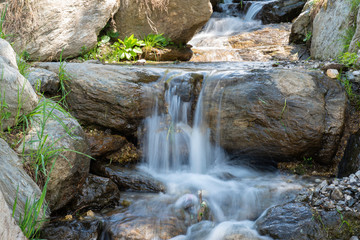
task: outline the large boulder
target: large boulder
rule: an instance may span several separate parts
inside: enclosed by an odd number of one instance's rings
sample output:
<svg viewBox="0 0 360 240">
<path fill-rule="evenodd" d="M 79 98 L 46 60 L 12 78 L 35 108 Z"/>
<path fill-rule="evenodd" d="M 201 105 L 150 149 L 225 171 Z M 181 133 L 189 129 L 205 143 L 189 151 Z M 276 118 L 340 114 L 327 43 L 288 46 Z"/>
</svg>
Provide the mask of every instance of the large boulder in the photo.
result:
<svg viewBox="0 0 360 240">
<path fill-rule="evenodd" d="M 342 53 L 345 48 L 345 44 L 342 40 L 346 34 L 346 32 L 349 27 L 351 22 L 350 20 L 354 13 L 352 12 L 351 7 L 351 2 L 347 0 L 328 0 L 326 5 L 323 5 L 318 14 L 316 15 L 312 25 L 313 27 L 312 33 L 311 52 L 311 56 L 316 59 L 326 60 L 335 58 Z"/>
<path fill-rule="evenodd" d="M 264 24 L 275 23 L 286 22 L 290 22 L 298 16 L 301 12 L 306 0 L 278 0 L 276 1 L 272 1 L 264 5 L 263 7 L 257 15 L 256 19 L 257 18 L 261 19 Z"/>
<path fill-rule="evenodd" d="M 38 102 L 38 98 L 31 85 L 26 78 L 19 73 L 18 68 L 16 62 L 16 55 L 14 51 L 11 47 L 9 43 L 2 39 L 0 39 L 0 115 L 1 127 L 0 131 L 9 127 L 16 125 L 18 118 L 23 114 L 27 114 L 34 109 Z"/>
<path fill-rule="evenodd" d="M 15 48 L 18 51 L 26 50 L 34 60 L 47 60 L 58 59 L 63 48 L 63 57 L 76 56 L 80 54 L 82 48 L 91 49 L 97 44 L 97 37 L 100 31 L 119 8 L 119 0 L 81 0 L 77 1 L 67 0 L 56 0 L 52 1 L 46 0 L 40 0 L 38 1 L 25 1 L 22 6 L 16 1 L 9 1 L 9 5 L 7 11 L 7 20 L 3 30 L 7 33 L 11 33 Z"/>
<path fill-rule="evenodd" d="M 178 0 L 156 1 L 144 0 L 146 1 L 128 1 L 122 0 L 119 11 L 115 14 L 116 30 L 120 33 L 119 38 L 123 39 L 123 38 L 132 34 L 139 38 L 141 38 L 151 33 L 163 33 L 165 37 L 170 37 L 173 42 L 178 43 L 187 43 L 206 23 L 209 19 L 212 13 L 212 8 L 210 0 Z"/>
<path fill-rule="evenodd" d="M 18 223 L 20 214 L 24 216 L 25 208 L 25 204 L 27 199 L 32 200 L 41 196 L 41 191 L 34 181 L 28 175 L 23 168 L 23 165 L 17 154 L 12 150 L 4 140 L 0 138 L 0 193 L 2 192 L 4 198 L 7 204 L 8 208 L 12 211 L 16 197 L 17 199 L 16 209 L 14 217 Z M 9 239 L 7 238 L 0 238 L 3 239 Z"/>
<path fill-rule="evenodd" d="M 159 88 L 154 84 L 163 74 L 164 70 L 111 65 L 93 64 L 68 63 L 64 68 L 72 79 L 68 82 L 70 92 L 67 97 L 67 100 L 75 117 L 84 123 L 99 125 L 108 128 L 115 129 L 126 136 L 137 137 L 137 132 L 138 128 L 144 119 L 151 114 L 156 102 L 157 97 L 161 95 L 163 91 L 163 87 Z M 55 72 L 58 71 L 58 63 L 41 63 L 39 66 Z M 163 104 L 161 100 L 159 104 Z"/>
<path fill-rule="evenodd" d="M 2 221 L 0 224 L 0 239 L 6 239 L 21 240 L 25 240 L 27 239 L 23 234 L 21 230 L 17 224 L 15 222 L 11 215 L 12 214 L 10 209 L 6 202 L 2 192 L 0 190 L 0 213 L 2 217 Z"/>
<path fill-rule="evenodd" d="M 306 36 L 311 34 L 312 36 L 312 30 L 311 5 L 310 3 L 314 4 L 313 3 L 312 1 L 308 1 L 305 5 L 301 13 L 294 21 L 292 25 L 289 40 L 292 43 L 304 43 L 305 40 L 306 42 Z"/>
<path fill-rule="evenodd" d="M 220 72 L 209 77 L 203 93 L 203 102 L 204 112 L 214 139 L 219 139 L 219 144 L 229 152 L 238 155 L 248 155 L 281 160 L 301 159 L 305 156 L 311 156 L 318 161 L 325 164 L 330 164 L 344 127 L 345 111 L 347 100 L 346 95 L 337 81 L 329 79 L 321 73 L 303 70 L 272 69 L 268 70 L 255 69 L 247 72 L 242 71 Z"/>
<path fill-rule="evenodd" d="M 28 157 L 28 161 L 31 161 L 31 156 L 41 153 L 44 156 L 49 157 L 46 168 L 51 177 L 47 187 L 47 198 L 51 210 L 56 210 L 67 204 L 77 193 L 82 186 L 89 172 L 90 164 L 90 158 L 83 153 L 88 153 L 88 146 L 86 141 L 84 132 L 78 122 L 68 113 L 57 104 L 44 98 L 39 105 L 36 112 L 32 119 L 31 129 L 27 133 L 25 137 L 24 142 L 18 149 Z M 49 158 L 54 155 L 56 158 Z"/>
</svg>

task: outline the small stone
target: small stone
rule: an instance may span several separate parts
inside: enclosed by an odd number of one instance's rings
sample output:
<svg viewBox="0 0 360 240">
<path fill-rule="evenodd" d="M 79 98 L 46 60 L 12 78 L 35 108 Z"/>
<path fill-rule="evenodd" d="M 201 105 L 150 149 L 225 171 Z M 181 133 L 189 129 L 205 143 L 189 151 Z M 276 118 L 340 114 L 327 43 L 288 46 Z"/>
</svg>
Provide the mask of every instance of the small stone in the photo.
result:
<svg viewBox="0 0 360 240">
<path fill-rule="evenodd" d="M 65 218 L 65 220 L 70 221 L 73 219 L 72 215 L 66 215 Z"/>
<path fill-rule="evenodd" d="M 330 200 L 331 201 L 325 201 L 325 203 L 323 205 L 324 209 L 327 210 L 334 209 L 335 207 L 335 206 L 334 202 Z"/>
<path fill-rule="evenodd" d="M 352 198 L 350 199 L 346 202 L 347 206 L 351 207 L 356 203 L 356 199 Z"/>
<path fill-rule="evenodd" d="M 91 217 L 95 217 L 95 215 L 93 211 L 91 210 L 90 210 L 86 212 L 86 216 Z"/>
<path fill-rule="evenodd" d="M 359 180 L 360 178 L 360 170 L 356 172 L 355 174 Z M 360 71 L 359 70 L 359 72 L 360 72 Z"/>
<path fill-rule="evenodd" d="M 315 183 L 321 183 L 321 179 L 315 179 Z M 360 171 L 359 170 L 359 172 L 360 172 Z"/>
<path fill-rule="evenodd" d="M 349 240 L 358 240 L 360 239 L 356 236 L 352 236 Z"/>
<path fill-rule="evenodd" d="M 317 199 L 313 205 L 315 206 L 319 206 L 325 201 L 322 199 L 318 199 L 318 201 Z"/>
<path fill-rule="evenodd" d="M 326 71 L 326 75 L 331 78 L 334 79 L 338 78 L 339 74 L 338 70 L 334 69 L 329 69 Z"/>
<path fill-rule="evenodd" d="M 343 194 L 340 189 L 336 187 L 332 192 L 330 198 L 333 200 L 339 200 L 343 198 Z"/>
<path fill-rule="evenodd" d="M 333 179 L 333 183 L 335 186 L 339 184 L 339 182 L 336 178 L 334 181 Z"/>
<path fill-rule="evenodd" d="M 351 73 L 355 76 L 359 76 L 360 75 L 360 71 L 355 71 Z"/>
</svg>

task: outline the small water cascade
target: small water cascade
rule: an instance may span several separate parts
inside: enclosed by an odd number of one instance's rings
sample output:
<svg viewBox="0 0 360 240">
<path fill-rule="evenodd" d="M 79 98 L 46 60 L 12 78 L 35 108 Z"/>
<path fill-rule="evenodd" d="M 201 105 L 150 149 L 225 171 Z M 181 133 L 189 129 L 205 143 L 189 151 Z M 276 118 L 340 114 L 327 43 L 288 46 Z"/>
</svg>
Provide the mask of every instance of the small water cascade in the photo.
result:
<svg viewBox="0 0 360 240">
<path fill-rule="evenodd" d="M 222 12 L 214 12 L 211 18 L 201 31 L 196 35 L 193 38 L 189 43 L 193 46 L 194 56 L 192 61 L 210 62 L 213 61 L 243 61 L 240 49 L 233 48 L 229 42 L 229 37 L 242 33 L 248 32 L 261 29 L 263 27 L 260 20 L 255 20 L 255 18 L 265 4 L 272 2 L 275 0 L 245 1 L 241 1 L 234 4 L 234 0 L 226 0 L 218 5 Z M 243 12 L 238 9 L 246 9 L 245 5 L 249 6 L 246 12 Z"/>
<path fill-rule="evenodd" d="M 218 81 L 211 85 L 221 89 L 219 80 L 212 77 L 214 73 L 206 72 L 204 77 L 202 90 L 198 97 L 192 123 L 190 122 L 192 102 L 183 101 L 182 96 L 177 94 L 180 86 L 171 82 L 171 76 L 167 81 L 169 86 L 165 95 L 167 110 L 161 113 L 157 106 L 152 115 L 145 120 L 145 128 L 147 132 L 145 136 L 144 151 L 145 157 L 142 169 L 148 172 L 167 185 L 167 192 L 152 200 L 152 204 L 161 205 L 161 214 L 152 209 L 151 214 L 161 215 L 174 209 L 178 211 L 182 209 L 188 214 L 189 226 L 187 236 L 179 236 L 174 239 L 204 239 L 196 237 L 200 232 L 206 239 L 220 240 L 232 234 L 241 234 L 258 239 L 268 239 L 257 234 L 253 227 L 255 219 L 267 208 L 276 203 L 281 202 L 285 195 L 291 191 L 300 189 L 302 185 L 294 183 L 288 183 L 289 179 L 285 180 L 283 176 L 272 173 L 262 173 L 242 166 L 234 165 L 229 162 L 225 152 L 217 145 L 220 138 L 220 132 L 216 130 L 215 143 L 210 142 L 210 134 L 204 114 L 207 109 L 203 101 L 204 90 L 209 82 Z M 212 225 L 208 221 L 196 223 L 196 216 L 200 208 L 199 191 L 211 211 L 211 215 L 204 220 L 212 220 Z M 221 109 L 221 96 L 217 103 L 218 110 L 217 123 L 217 129 L 220 129 Z M 150 212 L 142 212 L 141 216 L 148 215 Z M 169 198 L 174 200 L 169 205 Z"/>
</svg>

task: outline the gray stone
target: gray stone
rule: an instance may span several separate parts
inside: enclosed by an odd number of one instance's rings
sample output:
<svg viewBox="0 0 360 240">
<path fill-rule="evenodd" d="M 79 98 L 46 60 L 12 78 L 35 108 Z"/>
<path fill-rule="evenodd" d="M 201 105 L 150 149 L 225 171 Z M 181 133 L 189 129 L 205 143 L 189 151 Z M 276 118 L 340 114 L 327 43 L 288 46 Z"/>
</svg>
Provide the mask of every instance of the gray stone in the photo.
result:
<svg viewBox="0 0 360 240">
<path fill-rule="evenodd" d="M 5 200 L 11 212 L 17 195 L 17 205 L 15 213 L 15 218 L 17 222 L 21 213 L 23 216 L 25 205 L 27 198 L 32 199 L 41 197 L 41 191 L 34 181 L 30 178 L 23 168 L 22 162 L 17 155 L 8 145 L 4 140 L 0 138 L 0 192 L 2 192 Z"/>
<path fill-rule="evenodd" d="M 4 31 L 11 33 L 15 48 L 19 51 L 26 50 L 30 55 L 32 59 L 38 61 L 58 59 L 63 48 L 62 58 L 65 58 L 70 56 L 74 57 L 79 55 L 83 47 L 87 49 L 91 49 L 96 46 L 98 34 L 118 9 L 120 4 L 118 0 L 101 0 L 101 3 L 97 0 L 80 0 L 76 1 L 70 0 L 52 0 L 54 1 L 41 0 L 37 1 L 27 1 L 22 10 L 15 14 L 12 10 L 17 11 L 19 10 L 11 5 L 17 2 L 10 2 L 7 12 L 10 16 L 18 16 L 18 19 L 7 17 L 7 22 L 5 22 Z"/>
<path fill-rule="evenodd" d="M 343 194 L 339 188 L 335 188 L 332 192 L 330 198 L 333 200 L 338 200 L 343 199 Z"/>
<path fill-rule="evenodd" d="M 13 68 L 18 69 L 16 58 L 16 54 L 10 44 L 5 40 L 0 38 L 0 57 L 2 57 L 6 64 Z"/>
<path fill-rule="evenodd" d="M 59 95 L 61 94 L 59 92 L 60 82 L 58 75 L 53 72 L 40 68 L 30 68 L 29 71 L 30 71 L 27 77 L 27 78 L 35 90 L 39 90 L 39 92 L 54 95 L 58 94 Z"/>
<path fill-rule="evenodd" d="M 305 39 L 307 34 L 312 33 L 312 20 L 310 14 L 311 10 L 310 1 L 309 2 L 308 0 L 299 16 L 295 19 L 292 25 L 289 41 L 293 43 L 300 43 L 300 44 L 304 43 L 304 39 Z"/>
<path fill-rule="evenodd" d="M 1 114 L 9 113 L 9 116 L 0 119 L 1 123 L 0 125 L 4 130 L 17 124 L 18 118 L 23 114 L 27 114 L 33 110 L 37 104 L 38 100 L 37 96 L 34 91 L 27 79 L 22 76 L 19 72 L 16 64 L 15 53 L 10 47 L 6 41 L 0 38 L 0 49 L 4 46 L 4 50 L 0 50 L 0 104 L 8 107 L 3 109 Z"/>
<path fill-rule="evenodd" d="M 2 220 L 0 224 L 0 239 L 4 239 L 5 240 L 9 239 L 14 240 L 25 240 L 27 239 L 23 234 L 21 230 L 12 217 L 11 214 L 12 209 L 10 208 L 6 202 L 2 192 L 0 190 L 0 213 Z"/>
<path fill-rule="evenodd" d="M 220 145 L 230 153 L 283 159 L 297 158 L 303 153 L 318 155 L 317 161 L 324 163 L 329 163 L 338 146 L 338 142 L 340 138 L 344 124 L 346 97 L 342 89 L 336 80 L 325 80 L 322 75 L 317 75 L 313 72 L 294 69 L 288 70 L 284 69 L 260 70 L 255 69 L 249 72 L 240 72 L 218 73 L 210 76 L 203 91 L 203 107 L 211 132 L 212 137 L 220 136 Z M 221 109 L 219 105 L 219 99 L 221 99 Z"/>
<path fill-rule="evenodd" d="M 123 39 L 125 37 L 133 34 L 138 38 L 142 38 L 151 33 L 163 33 L 165 37 L 169 37 L 173 42 L 180 43 L 187 43 L 206 23 L 209 19 L 212 13 L 212 8 L 210 0 L 181 0 L 161 1 L 162 4 L 158 4 L 152 5 L 152 3 L 156 3 L 156 1 L 126 1 L 122 0 L 119 11 L 115 15 L 116 28 L 119 33 L 119 38 Z"/>
<path fill-rule="evenodd" d="M 313 22 L 312 36 L 311 47 L 311 56 L 316 59 L 326 60 L 336 58 L 344 49 L 344 45 L 342 41 L 339 40 L 343 38 L 345 33 L 349 26 L 348 24 L 352 15 L 351 10 L 351 3 L 347 0 L 328 0 L 326 6 L 321 8 L 319 13 L 316 16 Z"/>
<path fill-rule="evenodd" d="M 57 104 L 47 99 L 43 99 L 40 104 L 40 111 L 45 107 L 45 121 L 43 117 L 42 112 L 33 118 L 30 131 L 29 129 L 22 144 L 19 148 L 20 151 L 24 151 L 26 155 L 36 152 L 39 147 L 39 142 L 43 143 L 49 148 L 53 150 L 60 149 L 66 149 L 65 151 L 61 151 L 57 158 L 47 165 L 48 173 L 54 164 L 51 174 L 51 178 L 47 187 L 47 199 L 52 210 L 56 210 L 64 206 L 75 196 L 87 177 L 90 165 L 90 158 L 82 154 L 88 153 L 88 146 L 86 141 L 84 132 L 78 122 L 68 113 Z"/>
</svg>

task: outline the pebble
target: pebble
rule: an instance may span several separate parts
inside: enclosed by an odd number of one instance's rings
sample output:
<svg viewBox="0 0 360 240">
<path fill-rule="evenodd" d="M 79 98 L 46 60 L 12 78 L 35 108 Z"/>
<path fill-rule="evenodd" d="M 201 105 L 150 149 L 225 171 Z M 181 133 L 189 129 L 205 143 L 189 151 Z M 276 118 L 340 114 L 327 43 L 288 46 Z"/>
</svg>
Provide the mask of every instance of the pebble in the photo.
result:
<svg viewBox="0 0 360 240">
<path fill-rule="evenodd" d="M 338 70 L 334 69 L 329 69 L 326 71 L 326 75 L 331 78 L 334 79 L 338 78 L 339 74 Z"/>
</svg>

